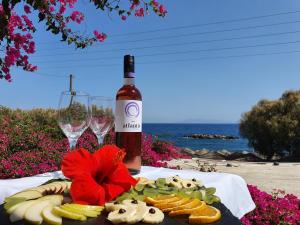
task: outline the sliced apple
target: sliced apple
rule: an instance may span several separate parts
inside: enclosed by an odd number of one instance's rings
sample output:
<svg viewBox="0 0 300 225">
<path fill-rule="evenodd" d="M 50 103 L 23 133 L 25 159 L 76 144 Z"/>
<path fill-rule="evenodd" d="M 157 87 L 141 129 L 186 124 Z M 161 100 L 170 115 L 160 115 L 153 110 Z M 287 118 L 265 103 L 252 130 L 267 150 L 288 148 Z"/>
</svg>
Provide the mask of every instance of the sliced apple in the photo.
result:
<svg viewBox="0 0 300 225">
<path fill-rule="evenodd" d="M 18 204 L 18 207 L 13 211 L 12 212 L 9 218 L 11 222 L 15 222 L 23 219 L 25 214 L 25 213 L 29 207 L 30 207 L 39 200 L 28 200 L 30 201 L 26 201 Z"/>
<path fill-rule="evenodd" d="M 37 202 L 36 202 L 29 207 L 26 211 L 24 217 L 24 219 L 30 223 L 37 225 L 41 224 L 43 220 L 43 218 L 41 214 L 43 209 L 51 204 L 50 200 L 37 200 Z"/>
<path fill-rule="evenodd" d="M 70 190 L 72 182 L 65 182 L 67 185 L 67 190 Z"/>
<path fill-rule="evenodd" d="M 48 195 L 46 196 L 45 196 L 39 199 L 39 200 L 43 201 L 44 200 L 49 200 L 53 205 L 57 206 L 61 205 L 63 200 L 63 196 L 61 195 Z"/>
<path fill-rule="evenodd" d="M 45 195 L 47 190 L 46 187 L 45 188 L 43 184 L 42 186 L 40 186 L 33 188 L 27 190 L 36 191 L 37 191 L 44 195 L 44 193 Z"/>
<path fill-rule="evenodd" d="M 46 206 L 42 211 L 42 216 L 46 223 L 47 223 L 51 225 L 61 225 L 62 223 L 62 217 L 61 217 L 57 215 L 52 212 L 54 206 L 50 205 Z"/>
<path fill-rule="evenodd" d="M 12 207 L 17 204 L 25 201 L 27 199 L 23 198 L 18 198 L 19 197 L 15 198 L 9 198 L 11 199 L 7 202 L 5 202 L 4 207 L 5 210 L 8 210 Z"/>
<path fill-rule="evenodd" d="M 69 203 L 71 204 L 65 204 L 63 205 L 67 205 L 71 207 L 85 210 L 93 210 L 91 211 L 101 212 L 104 208 L 103 206 L 89 205 L 84 205 L 73 203 Z"/>
<path fill-rule="evenodd" d="M 55 215 L 63 217 L 70 219 L 84 221 L 88 218 L 87 217 L 83 215 L 75 213 L 73 213 L 69 211 L 63 209 L 59 207 L 55 206 L 52 211 Z"/>
<path fill-rule="evenodd" d="M 32 190 L 34 191 L 27 190 L 29 191 L 25 191 L 17 193 L 12 196 L 9 197 L 5 199 L 5 202 L 9 202 L 11 198 L 24 198 L 26 200 L 36 199 L 41 197 L 43 196 L 40 192 L 36 191 Z"/>
<path fill-rule="evenodd" d="M 60 184 L 62 187 L 62 189 L 60 193 L 62 193 L 66 190 L 68 186 L 66 182 L 61 182 Z"/>
<path fill-rule="evenodd" d="M 101 213 L 94 211 L 81 209 L 75 208 L 71 206 L 66 205 L 62 205 L 60 208 L 70 212 L 79 214 L 83 215 L 87 217 L 96 217 Z"/>
</svg>

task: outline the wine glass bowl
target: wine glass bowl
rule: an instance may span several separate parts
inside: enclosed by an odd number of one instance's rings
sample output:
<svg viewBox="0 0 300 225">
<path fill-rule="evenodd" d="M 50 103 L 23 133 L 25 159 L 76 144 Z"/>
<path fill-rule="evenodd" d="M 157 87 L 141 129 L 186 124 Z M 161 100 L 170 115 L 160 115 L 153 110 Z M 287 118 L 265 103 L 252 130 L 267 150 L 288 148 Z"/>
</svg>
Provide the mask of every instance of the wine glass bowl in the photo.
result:
<svg viewBox="0 0 300 225">
<path fill-rule="evenodd" d="M 113 105 L 113 101 L 111 98 L 99 96 L 92 96 L 94 97 L 90 97 L 91 117 L 90 127 L 94 133 L 97 137 L 99 145 L 101 145 L 105 136 L 109 131 L 112 127 L 114 123 Z"/>
<path fill-rule="evenodd" d="M 73 149 L 76 145 L 77 140 L 88 127 L 90 123 L 91 114 L 89 104 L 89 95 L 84 92 L 66 91 L 62 92 L 59 103 L 58 116 L 58 123 L 60 127 L 69 140 L 70 145 L 70 149 Z"/>
</svg>

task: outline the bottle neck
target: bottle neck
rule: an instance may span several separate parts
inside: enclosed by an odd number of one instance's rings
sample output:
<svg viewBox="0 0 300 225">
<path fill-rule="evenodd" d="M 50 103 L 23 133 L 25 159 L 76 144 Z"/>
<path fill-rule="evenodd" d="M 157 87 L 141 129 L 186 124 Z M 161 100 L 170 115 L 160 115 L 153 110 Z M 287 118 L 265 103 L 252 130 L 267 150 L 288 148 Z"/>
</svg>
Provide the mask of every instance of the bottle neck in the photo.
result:
<svg viewBox="0 0 300 225">
<path fill-rule="evenodd" d="M 124 85 L 135 85 L 135 78 L 124 78 Z"/>
</svg>

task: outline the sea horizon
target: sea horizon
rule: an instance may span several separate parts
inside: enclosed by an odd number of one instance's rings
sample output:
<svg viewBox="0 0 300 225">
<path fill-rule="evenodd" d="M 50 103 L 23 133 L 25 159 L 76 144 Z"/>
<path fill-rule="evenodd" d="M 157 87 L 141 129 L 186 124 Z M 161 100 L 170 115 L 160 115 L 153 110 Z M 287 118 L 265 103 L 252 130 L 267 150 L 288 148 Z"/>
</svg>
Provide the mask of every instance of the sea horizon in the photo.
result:
<svg viewBox="0 0 300 225">
<path fill-rule="evenodd" d="M 212 151 L 228 150 L 229 151 L 253 151 L 253 149 L 248 146 L 248 140 L 241 137 L 239 130 L 239 123 L 143 123 L 143 132 L 151 135 L 160 140 L 163 140 L 171 142 L 176 146 L 183 148 L 188 148 L 194 150 L 199 150 L 206 149 Z M 183 137 L 191 134 L 212 134 L 234 136 L 238 138 L 234 140 L 212 139 L 196 139 Z"/>
</svg>

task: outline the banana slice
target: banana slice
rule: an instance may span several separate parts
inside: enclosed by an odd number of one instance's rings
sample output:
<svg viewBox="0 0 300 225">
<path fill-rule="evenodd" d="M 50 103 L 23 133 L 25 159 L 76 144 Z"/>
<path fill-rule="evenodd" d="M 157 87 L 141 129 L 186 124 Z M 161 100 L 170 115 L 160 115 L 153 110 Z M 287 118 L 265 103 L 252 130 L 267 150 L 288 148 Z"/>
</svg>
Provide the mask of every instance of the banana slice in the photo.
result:
<svg viewBox="0 0 300 225">
<path fill-rule="evenodd" d="M 182 179 L 177 175 L 175 176 L 174 176 L 166 178 L 166 184 L 168 184 L 168 186 L 171 186 L 179 188 L 179 189 L 182 188 L 181 181 L 182 183 Z"/>
<path fill-rule="evenodd" d="M 147 178 L 143 177 L 137 177 L 136 180 L 138 180 L 138 184 L 147 184 L 149 180 Z"/>
<path fill-rule="evenodd" d="M 147 210 L 145 216 L 144 214 L 143 222 L 146 223 L 154 224 L 161 223 L 163 221 L 164 217 L 164 213 L 159 209 L 155 207 L 147 207 Z"/>
<path fill-rule="evenodd" d="M 125 223 L 129 221 L 136 213 L 136 209 L 133 207 L 127 205 L 121 205 L 121 207 L 117 210 L 113 211 L 108 214 L 108 218 L 106 218 L 114 224 Z"/>
<path fill-rule="evenodd" d="M 105 209 L 107 212 L 116 211 L 114 210 L 119 210 L 123 205 L 115 201 L 116 202 L 111 202 L 105 203 Z"/>
<path fill-rule="evenodd" d="M 204 186 L 202 181 L 201 180 L 197 180 L 194 178 L 191 180 L 196 186 L 200 187 Z"/>
<path fill-rule="evenodd" d="M 122 204 L 131 206 L 137 208 L 139 206 L 146 206 L 146 203 L 141 201 L 129 199 L 127 199 L 123 201 Z"/>
<path fill-rule="evenodd" d="M 196 187 L 196 184 L 191 180 L 182 180 L 181 183 L 182 187 L 185 188 L 192 188 Z"/>
<path fill-rule="evenodd" d="M 134 224 L 138 222 L 142 221 L 148 210 L 148 206 L 147 208 L 146 204 L 142 204 L 138 205 L 135 209 L 136 209 L 136 214 L 135 212 L 134 216 L 128 218 L 127 221 L 128 224 Z"/>
</svg>

